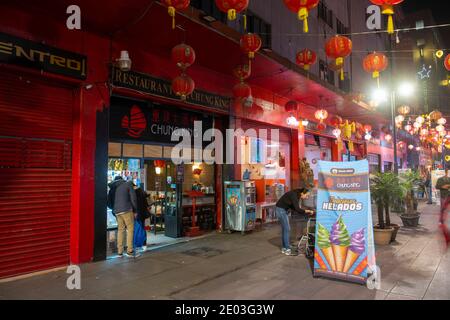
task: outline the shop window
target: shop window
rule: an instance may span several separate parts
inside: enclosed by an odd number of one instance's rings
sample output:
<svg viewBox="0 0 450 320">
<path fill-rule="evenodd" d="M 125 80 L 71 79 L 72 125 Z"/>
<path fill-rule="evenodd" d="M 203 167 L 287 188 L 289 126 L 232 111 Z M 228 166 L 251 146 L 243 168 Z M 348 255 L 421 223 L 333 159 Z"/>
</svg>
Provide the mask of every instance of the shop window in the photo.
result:
<svg viewBox="0 0 450 320">
<path fill-rule="evenodd" d="M 328 81 L 328 67 L 326 62 L 322 60 L 320 60 L 319 63 L 319 73 L 320 79 L 324 81 Z"/>
</svg>

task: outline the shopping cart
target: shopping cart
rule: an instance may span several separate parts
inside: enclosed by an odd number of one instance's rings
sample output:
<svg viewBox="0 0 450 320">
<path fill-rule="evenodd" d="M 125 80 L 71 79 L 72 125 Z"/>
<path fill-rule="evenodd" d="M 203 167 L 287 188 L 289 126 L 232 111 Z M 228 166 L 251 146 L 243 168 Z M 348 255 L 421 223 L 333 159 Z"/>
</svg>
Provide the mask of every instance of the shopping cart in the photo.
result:
<svg viewBox="0 0 450 320">
<path fill-rule="evenodd" d="M 309 218 L 307 222 L 306 230 L 304 230 L 304 234 L 300 237 L 297 247 L 298 253 L 301 254 L 305 255 L 306 257 L 310 259 L 314 257 L 315 239 L 316 220 L 316 216 L 314 215 Z"/>
</svg>

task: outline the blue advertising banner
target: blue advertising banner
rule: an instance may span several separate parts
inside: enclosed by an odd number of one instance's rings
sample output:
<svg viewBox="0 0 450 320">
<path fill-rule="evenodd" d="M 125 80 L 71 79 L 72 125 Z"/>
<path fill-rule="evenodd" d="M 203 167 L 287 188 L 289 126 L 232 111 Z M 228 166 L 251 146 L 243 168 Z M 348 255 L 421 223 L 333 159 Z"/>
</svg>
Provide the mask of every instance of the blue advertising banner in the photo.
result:
<svg viewBox="0 0 450 320">
<path fill-rule="evenodd" d="M 360 283 L 366 283 L 369 276 L 375 272 L 375 251 L 373 237 L 373 227 L 370 196 L 369 179 L 369 165 L 367 160 L 352 162 L 331 162 L 319 161 L 318 168 L 319 168 L 317 206 L 317 216 L 316 227 L 314 272 L 316 276 L 322 276 Z"/>
</svg>

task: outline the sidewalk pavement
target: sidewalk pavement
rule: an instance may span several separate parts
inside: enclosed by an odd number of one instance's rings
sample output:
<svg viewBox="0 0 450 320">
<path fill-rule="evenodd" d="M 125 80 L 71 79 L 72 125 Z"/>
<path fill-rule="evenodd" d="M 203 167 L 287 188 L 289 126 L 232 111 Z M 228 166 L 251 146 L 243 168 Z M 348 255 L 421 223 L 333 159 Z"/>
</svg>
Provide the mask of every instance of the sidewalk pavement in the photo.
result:
<svg viewBox="0 0 450 320">
<path fill-rule="evenodd" d="M 69 275 L 63 270 L 0 284 L 0 299 L 189 299 L 245 299 L 260 300 L 267 299 L 288 300 L 311 299 L 386 299 L 391 300 L 450 299 L 450 253 L 444 251 L 437 225 L 439 214 L 439 207 L 421 204 L 418 210 L 422 212 L 421 225 L 418 229 L 400 229 L 396 243 L 383 247 L 377 247 L 377 263 L 381 269 L 381 290 L 369 290 L 365 286 L 321 278 L 313 278 L 311 264 L 304 256 L 288 257 L 280 254 L 280 228 L 277 224 L 266 226 L 263 231 L 253 233 L 243 236 L 239 233 L 233 234 L 214 234 L 205 238 L 147 253 L 135 260 L 119 259 L 81 265 L 81 290 L 68 290 L 65 284 Z M 401 224 L 401 219 L 392 213 L 393 223 Z"/>
</svg>

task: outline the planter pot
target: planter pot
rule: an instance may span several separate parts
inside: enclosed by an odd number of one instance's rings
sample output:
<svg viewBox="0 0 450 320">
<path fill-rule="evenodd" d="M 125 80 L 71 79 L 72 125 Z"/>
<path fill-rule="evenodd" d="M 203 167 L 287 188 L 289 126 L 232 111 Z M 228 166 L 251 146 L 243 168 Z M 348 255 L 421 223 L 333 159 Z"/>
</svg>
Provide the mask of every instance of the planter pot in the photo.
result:
<svg viewBox="0 0 450 320">
<path fill-rule="evenodd" d="M 396 224 L 391 224 L 390 227 L 394 228 L 394 230 L 392 234 L 391 241 L 392 242 L 394 242 L 396 239 L 397 234 L 399 229 L 400 229 L 400 226 Z"/>
<path fill-rule="evenodd" d="M 394 233 L 394 228 L 391 227 L 391 228 L 384 229 L 374 228 L 374 240 L 376 245 L 387 245 L 391 242 L 392 236 L 393 231 Z"/>
<path fill-rule="evenodd" d="M 420 214 L 415 214 L 413 215 L 401 215 L 400 217 L 402 220 L 404 226 L 407 227 L 417 227 L 419 224 Z"/>
</svg>

